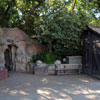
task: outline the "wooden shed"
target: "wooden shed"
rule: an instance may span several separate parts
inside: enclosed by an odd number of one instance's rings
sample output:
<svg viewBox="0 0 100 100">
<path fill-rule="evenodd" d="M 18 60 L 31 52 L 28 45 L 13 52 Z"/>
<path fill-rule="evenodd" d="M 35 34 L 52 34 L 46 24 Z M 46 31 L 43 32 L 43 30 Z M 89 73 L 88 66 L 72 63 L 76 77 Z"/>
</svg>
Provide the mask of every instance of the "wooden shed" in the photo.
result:
<svg viewBox="0 0 100 100">
<path fill-rule="evenodd" d="M 85 29 L 83 33 L 83 43 L 84 47 L 83 52 L 83 72 L 89 74 L 98 78 L 100 78 L 100 27 L 88 25 Z"/>
</svg>

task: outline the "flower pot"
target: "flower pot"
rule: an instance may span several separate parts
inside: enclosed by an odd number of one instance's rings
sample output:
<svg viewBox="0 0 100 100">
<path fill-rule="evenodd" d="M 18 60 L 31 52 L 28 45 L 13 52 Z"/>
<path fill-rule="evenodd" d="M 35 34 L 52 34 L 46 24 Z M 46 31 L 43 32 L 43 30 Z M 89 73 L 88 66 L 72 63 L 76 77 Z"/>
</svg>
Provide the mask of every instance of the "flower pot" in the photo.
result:
<svg viewBox="0 0 100 100">
<path fill-rule="evenodd" d="M 8 77 L 8 70 L 6 69 L 2 70 L 0 70 L 0 79 L 4 79 Z"/>
</svg>

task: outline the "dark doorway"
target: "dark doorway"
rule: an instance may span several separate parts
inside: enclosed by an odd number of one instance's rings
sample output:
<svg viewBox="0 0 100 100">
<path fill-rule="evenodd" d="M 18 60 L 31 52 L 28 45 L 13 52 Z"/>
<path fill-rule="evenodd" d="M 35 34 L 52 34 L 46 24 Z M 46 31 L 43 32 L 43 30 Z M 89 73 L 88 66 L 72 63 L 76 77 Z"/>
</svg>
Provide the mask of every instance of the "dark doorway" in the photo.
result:
<svg viewBox="0 0 100 100">
<path fill-rule="evenodd" d="M 17 46 L 13 45 L 8 45 L 8 47 L 5 51 L 4 53 L 5 57 L 5 66 L 8 70 L 9 71 L 16 71 L 16 58 L 17 54 L 16 56 Z"/>
</svg>

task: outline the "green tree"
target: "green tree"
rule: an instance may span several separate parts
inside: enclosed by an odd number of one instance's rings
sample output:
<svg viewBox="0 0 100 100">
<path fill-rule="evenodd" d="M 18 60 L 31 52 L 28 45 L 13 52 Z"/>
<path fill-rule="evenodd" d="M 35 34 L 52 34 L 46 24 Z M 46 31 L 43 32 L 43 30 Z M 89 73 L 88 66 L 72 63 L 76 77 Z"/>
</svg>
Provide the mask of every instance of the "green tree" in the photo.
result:
<svg viewBox="0 0 100 100">
<path fill-rule="evenodd" d="M 100 10 L 100 1 L 98 0 L 0 0 L 0 26 L 3 27 L 18 27 L 25 31 L 26 31 L 26 33 L 33 37 L 37 39 L 42 43 L 48 47 L 49 52 L 55 51 L 58 55 L 57 51 L 58 52 L 62 52 L 60 54 L 65 55 L 66 54 L 77 54 L 73 52 L 78 52 L 80 48 L 79 48 L 81 43 L 79 42 L 81 42 L 80 38 L 82 29 L 88 24 L 91 24 L 100 26 L 100 14 L 99 16 Z M 97 16 L 98 13 L 98 18 Z"/>
</svg>

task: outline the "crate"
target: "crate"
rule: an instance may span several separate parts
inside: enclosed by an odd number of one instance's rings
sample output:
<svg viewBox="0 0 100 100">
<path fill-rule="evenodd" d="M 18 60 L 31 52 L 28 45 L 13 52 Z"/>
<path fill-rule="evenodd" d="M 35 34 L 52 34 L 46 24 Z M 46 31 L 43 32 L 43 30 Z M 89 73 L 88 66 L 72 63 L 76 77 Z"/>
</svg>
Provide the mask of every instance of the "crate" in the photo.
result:
<svg viewBox="0 0 100 100">
<path fill-rule="evenodd" d="M 8 76 L 8 72 L 5 68 L 4 70 L 0 70 L 0 80 L 3 79 L 7 78 Z"/>
</svg>

